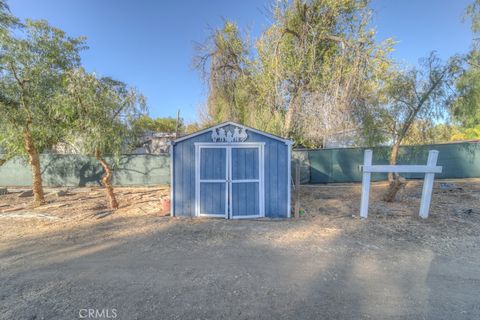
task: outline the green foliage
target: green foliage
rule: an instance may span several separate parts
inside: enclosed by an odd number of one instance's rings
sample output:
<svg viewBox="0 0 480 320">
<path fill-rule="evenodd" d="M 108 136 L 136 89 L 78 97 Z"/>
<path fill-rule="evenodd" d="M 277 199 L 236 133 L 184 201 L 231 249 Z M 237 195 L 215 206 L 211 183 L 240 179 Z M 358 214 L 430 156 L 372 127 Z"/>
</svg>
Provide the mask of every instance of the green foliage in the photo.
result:
<svg viewBox="0 0 480 320">
<path fill-rule="evenodd" d="M 450 89 L 459 69 L 458 64 L 458 59 L 451 59 L 448 64 L 443 64 L 433 52 L 428 58 L 422 60 L 420 68 L 414 68 L 404 71 L 391 70 L 390 78 L 378 94 L 378 100 L 374 103 L 362 105 L 360 116 L 366 136 L 374 141 L 378 139 L 379 130 L 385 132 L 385 139 L 391 139 L 393 144 L 401 144 L 409 136 L 415 136 L 411 131 L 416 129 L 425 132 L 432 129 L 438 121 L 445 120 L 448 116 L 448 107 L 455 92 Z"/>
<path fill-rule="evenodd" d="M 458 98 L 452 105 L 453 117 L 464 126 L 467 127 L 473 127 L 480 124 L 480 39 L 480 0 L 475 0 L 471 5 L 467 7 L 466 13 L 466 17 L 471 19 L 471 28 L 474 35 L 474 39 L 471 52 L 465 57 L 466 67 L 463 73 L 456 82 L 456 88 L 458 92 Z"/>
<path fill-rule="evenodd" d="M 455 130 L 449 140 L 456 141 L 471 140 L 480 139 L 480 125 L 475 126 L 477 127 L 465 128 L 459 128 Z"/>
<path fill-rule="evenodd" d="M 445 142 L 452 140 L 454 133 L 458 130 L 456 126 L 451 125 L 447 124 L 434 124 L 431 120 L 427 119 L 420 120 L 416 120 L 412 125 L 408 131 L 403 141 L 403 145 L 410 145 L 433 144 Z"/>
<path fill-rule="evenodd" d="M 71 117 L 72 124 L 67 138 L 71 144 L 75 145 L 83 153 L 93 155 L 97 152 L 104 154 L 118 155 L 126 151 L 129 146 L 135 145 L 135 136 L 131 126 L 139 117 L 145 114 L 146 110 L 145 98 L 134 89 L 119 81 L 108 78 L 99 78 L 95 75 L 87 73 L 81 68 L 70 72 L 66 80 L 68 95 L 57 103 L 69 111 L 65 112 Z"/>
<path fill-rule="evenodd" d="M 467 8 L 465 12 L 465 20 L 469 19 L 471 22 L 471 29 L 474 34 L 479 34 L 480 32 L 480 0 L 473 0 L 473 1 Z M 480 39 L 475 39 L 478 40 Z"/>
<path fill-rule="evenodd" d="M 186 126 L 185 131 L 186 134 L 190 134 L 198 131 L 202 129 L 198 123 L 191 123 Z"/>
<path fill-rule="evenodd" d="M 5 0 L 0 0 L 0 43 L 1 43 L 6 39 L 2 38 L 10 34 L 11 28 L 15 27 L 20 25 L 19 20 L 10 13 L 9 8 Z"/>
<path fill-rule="evenodd" d="M 146 115 L 140 117 L 134 121 L 133 126 L 134 130 L 140 133 L 145 132 L 158 132 L 175 133 L 177 129 L 177 119 L 169 117 L 165 117 L 163 118 L 159 117 L 154 119 Z M 180 118 L 178 125 L 178 132 L 181 133 L 185 130 L 183 119 Z"/>
<path fill-rule="evenodd" d="M 480 68 L 475 66 L 476 63 L 480 66 L 480 51 L 472 51 L 467 60 L 470 61 L 469 66 L 457 80 L 456 83 L 456 88 L 458 92 L 458 99 L 453 103 L 452 108 L 454 118 L 466 127 L 471 127 L 480 124 Z"/>
<path fill-rule="evenodd" d="M 206 123 L 216 123 L 228 120 L 237 121 L 276 134 L 292 137 L 300 144 L 313 147 L 321 145 L 323 138 L 327 135 L 357 126 L 352 116 L 357 101 L 365 101 L 378 85 L 379 80 L 391 64 L 388 57 L 394 41 L 388 40 L 382 43 L 375 43 L 375 31 L 369 26 L 371 13 L 367 6 L 368 1 L 348 0 L 310 1 L 297 0 L 276 2 L 272 23 L 256 41 L 253 51 L 235 24 L 227 21 L 222 29 L 215 30 L 207 43 L 200 47 L 200 53 L 195 63 L 207 80 L 209 88 Z"/>
<path fill-rule="evenodd" d="M 248 88 L 250 80 L 248 76 L 250 61 L 248 57 L 248 46 L 242 38 L 238 27 L 230 21 L 226 21 L 221 29 L 213 31 L 213 33 L 206 44 L 198 46 L 199 55 L 194 60 L 195 66 L 201 73 L 208 85 L 209 91 L 207 106 L 207 123 L 216 123 L 230 120 L 244 123 L 247 115 L 245 107 L 245 99 L 248 95 Z"/>
<path fill-rule="evenodd" d="M 23 144 L 23 137 L 27 132 L 33 139 L 36 150 L 40 151 L 50 147 L 61 139 L 64 130 L 68 125 L 68 116 L 62 107 L 54 102 L 58 96 L 64 94 L 64 82 L 66 73 L 73 68 L 78 67 L 80 63 L 79 53 L 84 46 L 83 38 L 70 38 L 62 31 L 48 25 L 47 21 L 35 21 L 27 20 L 18 37 L 8 34 L 3 35 L 0 50 L 0 116 L 1 120 L 0 145 L 8 154 L 25 154 L 26 150 Z"/>
</svg>

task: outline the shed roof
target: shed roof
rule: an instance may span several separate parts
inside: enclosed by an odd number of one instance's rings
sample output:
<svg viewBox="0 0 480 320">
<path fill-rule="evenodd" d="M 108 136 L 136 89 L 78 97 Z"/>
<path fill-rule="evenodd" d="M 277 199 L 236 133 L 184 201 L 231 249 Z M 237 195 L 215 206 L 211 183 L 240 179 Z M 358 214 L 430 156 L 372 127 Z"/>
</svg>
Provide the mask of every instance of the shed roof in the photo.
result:
<svg viewBox="0 0 480 320">
<path fill-rule="evenodd" d="M 227 121 L 211 127 L 192 133 L 174 140 L 171 142 L 174 144 L 194 137 L 205 133 L 214 129 L 220 128 L 225 126 L 227 125 L 231 125 L 246 129 L 261 135 L 269 137 L 269 138 L 284 142 L 286 144 L 293 144 L 293 141 L 284 138 L 279 136 L 275 135 L 247 126 L 231 121 Z"/>
</svg>

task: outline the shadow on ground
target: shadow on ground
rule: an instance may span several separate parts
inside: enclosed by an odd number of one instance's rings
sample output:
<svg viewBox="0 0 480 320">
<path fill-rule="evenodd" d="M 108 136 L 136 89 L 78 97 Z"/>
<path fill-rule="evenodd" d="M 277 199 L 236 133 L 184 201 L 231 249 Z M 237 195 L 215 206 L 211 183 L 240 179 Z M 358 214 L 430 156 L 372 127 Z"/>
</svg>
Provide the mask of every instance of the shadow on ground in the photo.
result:
<svg viewBox="0 0 480 320">
<path fill-rule="evenodd" d="M 478 254 L 439 255 L 428 248 L 413 242 L 393 240 L 385 237 L 360 240 L 341 228 L 326 228 L 311 220 L 269 221 L 236 221 L 180 219 L 149 217 L 140 222 L 137 217 L 117 217 L 113 214 L 97 223 L 60 229 L 38 235 L 12 239 L 0 246 L 0 319 L 78 319 L 80 309 L 116 309 L 117 319 L 469 319 L 479 318 L 480 275 Z M 369 222 L 357 221 L 358 229 L 363 229 Z"/>
</svg>

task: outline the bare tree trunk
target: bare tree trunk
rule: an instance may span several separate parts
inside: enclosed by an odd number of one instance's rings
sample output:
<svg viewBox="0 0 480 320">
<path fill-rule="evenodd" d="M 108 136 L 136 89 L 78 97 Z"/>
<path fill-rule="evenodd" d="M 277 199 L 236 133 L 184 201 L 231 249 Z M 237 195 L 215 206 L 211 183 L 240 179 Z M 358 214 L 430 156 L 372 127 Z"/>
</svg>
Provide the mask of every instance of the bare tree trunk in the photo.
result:
<svg viewBox="0 0 480 320">
<path fill-rule="evenodd" d="M 293 123 L 293 116 L 296 111 L 295 110 L 295 104 L 292 104 L 287 112 L 285 119 L 285 129 L 284 134 L 286 137 L 290 137 L 292 131 Z"/>
<path fill-rule="evenodd" d="M 397 142 L 392 146 L 391 153 L 389 163 L 391 165 L 396 165 L 399 151 L 400 144 L 401 143 Z M 394 175 L 393 173 L 388 173 L 388 180 L 390 183 L 393 182 L 394 178 Z M 399 174 L 394 174 L 397 175 Z"/>
<path fill-rule="evenodd" d="M 177 139 L 179 134 L 179 130 L 180 114 L 180 109 L 178 109 L 177 112 L 176 124 L 175 131 L 175 139 Z"/>
<path fill-rule="evenodd" d="M 301 96 L 300 89 L 296 89 L 295 92 L 288 109 L 285 118 L 285 130 L 284 134 L 286 137 L 290 137 L 293 132 L 295 123 L 295 118 L 294 120 L 295 115 L 298 111 L 301 100 Z"/>
<path fill-rule="evenodd" d="M 395 179 L 390 183 L 389 188 L 383 197 L 383 200 L 387 202 L 393 202 L 395 199 L 396 195 L 400 189 L 406 185 L 406 181 L 405 178 L 401 177 L 400 175 L 396 174 Z"/>
<path fill-rule="evenodd" d="M 394 202 L 396 195 L 401 188 L 406 184 L 406 180 L 397 173 L 388 173 L 389 187 L 383 197 L 383 200 L 387 202 Z M 392 147 L 390 158 L 390 165 L 396 165 L 399 151 L 400 143 L 397 141 Z"/>
<path fill-rule="evenodd" d="M 40 206 L 45 203 L 42 181 L 40 162 L 38 152 L 33 142 L 33 140 L 29 130 L 25 128 L 24 133 L 24 138 L 25 148 L 28 154 L 29 158 L 29 163 L 31 167 L 32 173 L 33 190 L 34 198 L 34 206 L 36 207 Z"/>
<path fill-rule="evenodd" d="M 107 162 L 102 158 L 101 154 L 102 153 L 98 150 L 95 151 L 95 156 L 102 166 L 105 172 L 102 178 L 102 183 L 103 185 L 106 189 L 107 198 L 111 209 L 118 209 L 118 203 L 115 196 L 113 187 L 111 183 L 112 172 Z"/>
</svg>

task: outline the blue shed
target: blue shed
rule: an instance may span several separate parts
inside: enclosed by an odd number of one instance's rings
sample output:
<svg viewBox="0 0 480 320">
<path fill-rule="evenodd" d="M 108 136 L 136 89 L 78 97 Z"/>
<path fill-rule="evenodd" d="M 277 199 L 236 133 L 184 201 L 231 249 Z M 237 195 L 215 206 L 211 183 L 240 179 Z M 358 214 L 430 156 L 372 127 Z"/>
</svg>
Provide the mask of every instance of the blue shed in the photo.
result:
<svg viewBox="0 0 480 320">
<path fill-rule="evenodd" d="M 215 126 L 180 138 L 172 141 L 171 150 L 171 199 L 173 216 L 193 216 L 219 217 L 228 219 L 255 218 L 261 217 L 282 218 L 290 217 L 290 169 L 292 141 L 252 128 L 232 122 L 226 122 Z"/>
</svg>

